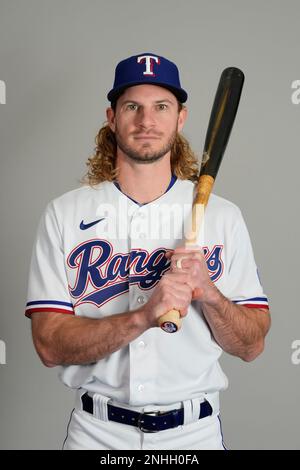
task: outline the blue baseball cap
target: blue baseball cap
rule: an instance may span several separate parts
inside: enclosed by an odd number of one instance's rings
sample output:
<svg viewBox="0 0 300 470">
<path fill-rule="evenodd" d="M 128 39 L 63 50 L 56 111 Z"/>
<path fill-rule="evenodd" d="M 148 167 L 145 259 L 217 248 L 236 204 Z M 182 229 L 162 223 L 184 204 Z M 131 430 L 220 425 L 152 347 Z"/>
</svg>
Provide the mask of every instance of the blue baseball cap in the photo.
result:
<svg viewBox="0 0 300 470">
<path fill-rule="evenodd" d="M 113 87 L 108 94 L 107 97 L 110 102 L 115 102 L 125 89 L 132 86 L 146 84 L 151 84 L 160 86 L 166 88 L 174 94 L 181 103 L 186 102 L 188 96 L 185 90 L 181 88 L 178 68 L 174 63 L 163 57 L 150 53 L 145 53 L 133 56 L 132 56 L 118 63 L 115 72 L 115 78 Z"/>
</svg>

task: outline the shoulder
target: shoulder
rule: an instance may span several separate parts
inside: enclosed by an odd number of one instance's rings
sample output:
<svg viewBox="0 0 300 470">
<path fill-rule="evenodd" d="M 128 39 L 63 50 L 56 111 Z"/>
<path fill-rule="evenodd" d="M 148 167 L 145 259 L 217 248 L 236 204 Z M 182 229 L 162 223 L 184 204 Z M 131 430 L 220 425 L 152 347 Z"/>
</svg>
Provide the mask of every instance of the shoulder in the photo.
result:
<svg viewBox="0 0 300 470">
<path fill-rule="evenodd" d="M 241 215 L 241 211 L 239 207 L 234 203 L 233 202 L 228 200 L 213 193 L 212 193 L 209 200 L 207 208 L 210 211 L 217 211 L 223 214 L 226 214 L 226 216 L 231 215 L 235 217 L 240 217 Z"/>
<path fill-rule="evenodd" d="M 105 201 L 109 188 L 112 183 L 104 182 L 92 187 L 88 185 L 85 185 L 67 192 L 53 199 L 47 204 L 43 214 L 43 217 L 62 227 L 82 214 L 86 214 L 91 211 L 94 212 L 101 202 Z"/>
<path fill-rule="evenodd" d="M 238 206 L 234 203 L 214 193 L 211 193 L 209 200 L 209 202 L 207 208 L 216 210 L 221 209 L 228 211 L 236 212 L 240 212 L 240 210 Z M 184 190 L 189 190 L 194 192 L 196 189 L 196 183 L 191 181 L 192 180 L 184 180 L 178 179 L 177 182 L 177 187 L 181 190 L 186 191 Z"/>
<path fill-rule="evenodd" d="M 83 204 L 92 197 L 99 197 L 106 187 L 112 183 L 104 182 L 94 186 L 85 185 L 67 192 L 55 198 L 49 202 L 48 207 L 53 209 L 57 211 L 70 209 L 78 204 Z"/>
<path fill-rule="evenodd" d="M 232 219 L 236 221 L 242 219 L 242 214 L 240 208 L 234 203 L 214 193 L 211 193 L 208 204 L 206 208 L 206 216 L 218 217 L 218 222 L 222 219 L 229 220 L 227 219 Z M 197 184 L 189 180 L 184 180 L 178 179 L 176 183 L 177 196 L 181 194 L 189 198 L 190 197 L 194 198 Z M 181 200 L 185 200 L 185 197 Z"/>
<path fill-rule="evenodd" d="M 217 195 L 213 193 L 210 197 L 205 213 L 206 228 L 207 226 L 213 231 L 220 234 L 221 232 L 225 236 L 235 236 L 239 232 L 241 227 L 244 223 L 243 217 L 240 209 L 235 203 Z"/>
<path fill-rule="evenodd" d="M 205 214 L 205 219 L 207 223 L 207 227 L 209 227 L 215 232 L 220 234 L 221 233 L 228 239 L 239 237 L 243 234 L 247 233 L 247 227 L 241 209 L 234 203 L 222 197 L 212 194 L 211 195 Z"/>
</svg>

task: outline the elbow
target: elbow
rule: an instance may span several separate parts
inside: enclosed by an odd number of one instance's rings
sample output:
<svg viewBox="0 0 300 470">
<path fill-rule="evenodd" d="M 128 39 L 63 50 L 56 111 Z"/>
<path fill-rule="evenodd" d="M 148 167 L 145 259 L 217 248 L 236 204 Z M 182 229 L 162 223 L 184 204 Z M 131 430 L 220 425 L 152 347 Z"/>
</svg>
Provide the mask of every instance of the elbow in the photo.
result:
<svg viewBox="0 0 300 470">
<path fill-rule="evenodd" d="M 44 366 L 48 367 L 46 368 L 51 368 L 55 367 L 59 365 L 58 361 L 56 360 L 55 359 L 50 349 L 46 347 L 38 341 L 35 341 L 35 348 L 38 355 L 40 359 Z"/>
<path fill-rule="evenodd" d="M 57 361 L 55 361 L 53 357 L 48 352 L 44 351 L 38 351 L 38 354 L 44 366 L 48 367 L 46 368 L 51 368 L 55 367 L 59 365 Z"/>
<path fill-rule="evenodd" d="M 245 349 L 245 350 L 241 356 L 241 359 L 245 362 L 253 362 L 264 350 L 264 340 L 262 340 L 253 345 Z"/>
<path fill-rule="evenodd" d="M 44 365 L 48 368 L 52 368 L 58 366 L 58 364 L 56 364 L 52 362 L 51 362 L 47 359 L 41 359 L 43 364 Z"/>
</svg>

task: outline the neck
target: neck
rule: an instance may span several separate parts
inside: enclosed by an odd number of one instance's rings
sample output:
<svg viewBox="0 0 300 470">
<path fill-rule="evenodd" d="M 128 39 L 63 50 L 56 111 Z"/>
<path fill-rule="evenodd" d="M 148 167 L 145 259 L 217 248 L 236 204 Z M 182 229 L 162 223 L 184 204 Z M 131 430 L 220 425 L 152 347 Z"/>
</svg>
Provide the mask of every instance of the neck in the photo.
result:
<svg viewBox="0 0 300 470">
<path fill-rule="evenodd" d="M 118 182 L 123 193 L 124 193 L 136 201 L 141 204 L 150 202 L 158 198 L 164 194 L 170 182 L 171 177 L 170 154 L 167 154 L 159 161 L 149 164 L 139 164 L 121 156 L 117 157 L 116 165 L 118 168 Z"/>
</svg>

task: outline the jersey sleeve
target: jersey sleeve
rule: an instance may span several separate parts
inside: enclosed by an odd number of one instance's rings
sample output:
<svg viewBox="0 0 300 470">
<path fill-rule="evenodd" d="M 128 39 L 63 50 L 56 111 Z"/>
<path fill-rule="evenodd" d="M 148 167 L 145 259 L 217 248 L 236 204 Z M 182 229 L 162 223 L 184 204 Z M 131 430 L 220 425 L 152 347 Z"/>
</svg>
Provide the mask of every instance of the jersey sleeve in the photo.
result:
<svg viewBox="0 0 300 470">
<path fill-rule="evenodd" d="M 228 281 L 226 284 L 226 291 L 225 295 L 234 303 L 252 308 L 269 308 L 268 298 L 264 293 L 260 280 L 256 264 L 249 234 L 247 228 L 240 210 L 237 207 L 237 219 L 235 224 L 232 242 L 232 255 L 229 261 L 228 276 Z"/>
<path fill-rule="evenodd" d="M 28 318 L 34 312 L 57 312 L 69 314 L 74 314 L 73 305 L 69 294 L 67 276 L 65 266 L 62 238 L 53 203 L 49 203 L 40 220 L 32 253 L 29 273 L 27 301 L 25 314 Z"/>
</svg>

